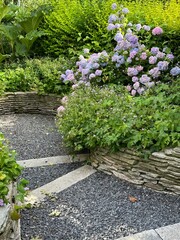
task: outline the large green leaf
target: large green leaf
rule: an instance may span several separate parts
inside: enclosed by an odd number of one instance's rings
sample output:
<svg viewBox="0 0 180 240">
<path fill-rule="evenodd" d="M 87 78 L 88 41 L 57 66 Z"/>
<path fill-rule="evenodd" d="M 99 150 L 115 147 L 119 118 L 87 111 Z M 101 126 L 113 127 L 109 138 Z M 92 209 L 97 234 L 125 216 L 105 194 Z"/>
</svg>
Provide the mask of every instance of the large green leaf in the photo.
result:
<svg viewBox="0 0 180 240">
<path fill-rule="evenodd" d="M 0 6 L 0 23 L 2 20 L 7 14 L 10 10 L 10 7 L 7 6 L 1 3 Z"/>
</svg>

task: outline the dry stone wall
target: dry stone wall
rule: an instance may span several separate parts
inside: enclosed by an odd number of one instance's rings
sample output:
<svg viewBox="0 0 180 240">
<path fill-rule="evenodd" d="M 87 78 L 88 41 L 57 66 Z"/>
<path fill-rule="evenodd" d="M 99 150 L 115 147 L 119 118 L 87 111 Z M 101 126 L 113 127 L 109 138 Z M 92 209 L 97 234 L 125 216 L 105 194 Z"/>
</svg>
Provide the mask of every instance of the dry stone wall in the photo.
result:
<svg viewBox="0 0 180 240">
<path fill-rule="evenodd" d="M 14 195 L 16 190 L 15 190 L 16 188 L 14 184 L 11 184 L 9 187 L 9 193 L 8 198 L 10 199 L 10 203 L 2 207 L 0 207 L 0 239 L 3 240 L 19 240 L 21 239 L 20 228 L 20 220 L 12 220 L 11 217 L 11 212 L 12 212 L 14 208 L 14 204 L 11 200 Z"/>
<path fill-rule="evenodd" d="M 171 192 L 176 194 L 180 194 L 180 148 L 178 147 L 171 149 L 167 149 L 162 152 L 155 152 L 150 156 L 148 160 L 140 158 L 136 152 L 128 150 L 122 150 L 116 153 L 110 153 L 106 150 L 100 149 L 98 151 L 91 153 L 90 158 L 93 166 L 109 174 L 113 174 L 118 177 L 125 180 L 141 185 L 160 191 Z"/>
<path fill-rule="evenodd" d="M 52 94 L 46 95 L 39 95 L 35 92 L 17 92 L 13 93 L 5 93 L 5 95 L 1 96 L 0 99 L 0 115 L 16 113 L 21 113 L 42 114 L 56 114 L 56 110 L 59 106 L 61 102 L 61 97 L 56 95 L 50 95 Z"/>
</svg>

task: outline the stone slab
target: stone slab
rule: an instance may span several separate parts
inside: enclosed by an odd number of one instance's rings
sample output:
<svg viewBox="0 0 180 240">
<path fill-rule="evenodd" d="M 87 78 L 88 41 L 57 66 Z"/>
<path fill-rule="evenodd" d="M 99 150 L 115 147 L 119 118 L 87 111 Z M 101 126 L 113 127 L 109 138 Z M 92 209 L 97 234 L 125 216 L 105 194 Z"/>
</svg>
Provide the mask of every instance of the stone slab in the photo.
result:
<svg viewBox="0 0 180 240">
<path fill-rule="evenodd" d="M 163 240 L 180 240 L 180 223 L 176 223 L 178 224 L 170 225 L 169 225 L 165 227 L 163 227 L 156 229 L 155 230 Z"/>
<path fill-rule="evenodd" d="M 160 238 L 159 235 L 155 232 L 157 231 L 151 230 L 147 230 L 149 231 L 144 231 L 140 233 L 139 233 L 129 236 L 117 239 L 115 240 L 162 240 L 161 236 Z M 172 238 L 171 240 L 173 240 Z"/>
<path fill-rule="evenodd" d="M 54 193 L 58 193 L 64 190 L 82 180 L 86 178 L 96 172 L 96 170 L 91 167 L 92 166 L 86 165 L 84 166 L 79 168 L 63 176 L 58 178 L 55 180 L 36 189 L 30 192 L 30 195 L 35 196 L 37 199 L 37 203 L 43 201 L 43 200 L 46 196 L 47 195 Z"/>
<path fill-rule="evenodd" d="M 17 163 L 26 168 L 37 167 L 41 166 L 45 166 L 57 164 L 70 163 L 76 162 L 83 161 L 87 160 L 89 156 L 88 154 L 79 154 L 74 157 L 71 155 L 58 156 L 42 158 L 35 159 L 23 160 L 17 161 Z"/>
</svg>

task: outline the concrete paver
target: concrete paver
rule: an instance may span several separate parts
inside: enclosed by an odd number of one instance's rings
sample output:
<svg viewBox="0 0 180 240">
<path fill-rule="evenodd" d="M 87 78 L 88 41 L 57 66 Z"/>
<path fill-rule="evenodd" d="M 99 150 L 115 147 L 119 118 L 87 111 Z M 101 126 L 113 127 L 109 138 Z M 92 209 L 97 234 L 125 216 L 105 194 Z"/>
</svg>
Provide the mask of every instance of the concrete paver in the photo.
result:
<svg viewBox="0 0 180 240">
<path fill-rule="evenodd" d="M 180 240 L 180 223 L 176 223 L 178 224 L 170 225 L 169 225 L 165 227 L 163 227 L 156 229 L 155 230 L 163 240 Z"/>
<path fill-rule="evenodd" d="M 90 166 L 86 165 L 84 166 L 79 168 L 63 176 L 58 178 L 55 180 L 36 189 L 32 191 L 31 192 L 30 194 L 36 197 L 38 202 L 42 201 L 46 196 L 46 195 L 54 193 L 58 193 L 73 185 L 82 180 L 86 178 L 92 174 L 96 172 L 97 171 Z"/>
<path fill-rule="evenodd" d="M 162 238 L 160 238 L 158 234 L 153 230 L 147 230 L 149 231 L 144 231 L 140 233 L 139 233 L 129 236 L 117 239 L 115 240 L 162 240 Z"/>
<path fill-rule="evenodd" d="M 74 157 L 70 155 L 60 156 L 49 157 L 43 158 L 33 159 L 25 160 L 21 160 L 17 161 L 20 165 L 26 168 L 34 167 L 45 166 L 56 164 L 71 163 L 79 161 L 84 161 L 88 158 L 88 154 L 81 154 L 74 156 Z"/>
</svg>

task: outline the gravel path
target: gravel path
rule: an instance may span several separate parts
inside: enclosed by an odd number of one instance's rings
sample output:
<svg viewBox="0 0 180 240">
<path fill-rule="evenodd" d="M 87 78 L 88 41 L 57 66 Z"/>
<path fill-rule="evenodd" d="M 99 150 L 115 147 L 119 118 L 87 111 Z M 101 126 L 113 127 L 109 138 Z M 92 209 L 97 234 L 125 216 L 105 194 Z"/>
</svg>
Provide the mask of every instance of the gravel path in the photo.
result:
<svg viewBox="0 0 180 240">
<path fill-rule="evenodd" d="M 55 202 L 49 198 L 37 208 L 33 208 L 28 210 L 23 210 L 21 223 L 22 227 L 22 240 L 27 240 L 37 236 L 44 240 L 109 240 L 124 236 L 141 231 L 164 226 L 180 222 L 180 196 L 176 196 L 155 192 L 148 189 L 141 188 L 121 180 L 113 176 L 111 176 L 98 172 L 84 180 L 56 195 L 57 197 Z M 60 216 L 57 217 L 48 215 L 55 209 L 60 212 Z M 129 199 L 129 195 L 137 198 L 137 202 L 132 203 Z"/>
<path fill-rule="evenodd" d="M 22 173 L 21 178 L 26 178 L 29 182 L 30 183 L 26 186 L 31 190 L 40 187 L 68 173 L 82 166 L 84 164 L 81 162 L 75 162 L 77 163 L 59 164 L 58 164 L 46 166 L 31 168 L 25 168 L 23 171 L 23 175 Z"/>
<path fill-rule="evenodd" d="M 16 150 L 17 154 L 17 160 L 25 160 L 35 158 L 56 156 L 61 155 L 67 155 L 67 150 L 63 147 L 62 142 L 62 136 L 59 134 L 55 125 L 55 120 L 53 116 L 41 115 L 19 114 L 15 115 L 6 115 L 0 116 L 0 131 L 3 132 L 6 137 L 9 141 L 12 149 Z"/>
<path fill-rule="evenodd" d="M 180 196 L 176 196 L 155 192 L 132 184 L 119 179 L 114 176 L 110 176 L 100 172 L 98 172 L 56 195 L 56 201 L 52 198 L 47 198 L 38 208 L 26 209 L 22 211 L 21 226 L 22 236 L 22 240 L 29 240 L 39 235 L 39 239 L 46 240 L 109 240 L 124 236 L 141 231 L 164 226 L 180 222 Z M 17 150 L 17 159 L 21 160 L 54 156 L 68 154 L 67 150 L 62 146 L 62 138 L 58 132 L 55 125 L 54 117 L 50 116 L 21 114 L 21 115 L 0 116 L 0 129 L 5 135 L 13 149 Z M 81 163 L 73 163 L 69 164 L 65 164 L 25 169 L 22 176 L 30 180 L 30 188 L 38 187 L 79 167 Z M 60 215 L 56 217 L 48 215 L 55 209 L 59 211 Z M 128 196 L 136 197 L 137 201 L 133 203 Z"/>
</svg>

